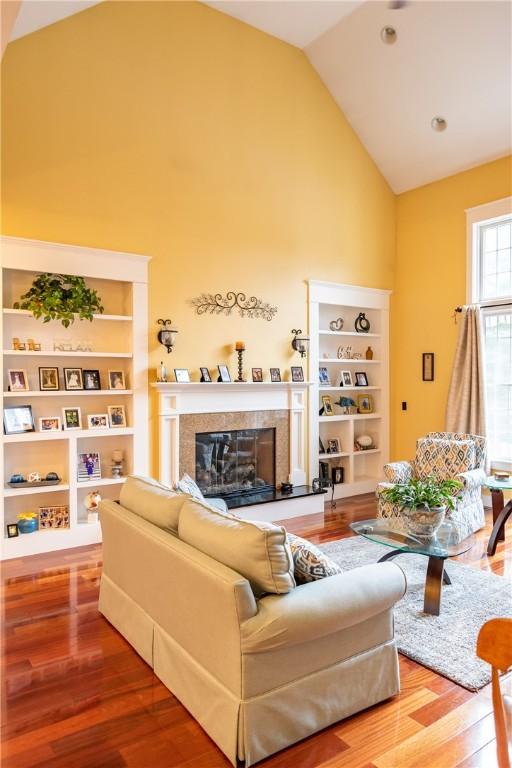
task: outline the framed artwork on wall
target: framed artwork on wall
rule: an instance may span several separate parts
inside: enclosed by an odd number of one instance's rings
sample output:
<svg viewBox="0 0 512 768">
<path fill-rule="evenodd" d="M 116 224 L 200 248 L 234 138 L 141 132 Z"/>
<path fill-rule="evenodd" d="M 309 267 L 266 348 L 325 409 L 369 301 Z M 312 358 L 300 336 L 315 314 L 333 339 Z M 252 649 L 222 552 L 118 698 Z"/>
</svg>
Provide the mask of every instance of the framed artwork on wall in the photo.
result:
<svg viewBox="0 0 512 768">
<path fill-rule="evenodd" d="M 434 382 L 434 353 L 431 352 L 427 353 L 422 353 L 422 381 Z"/>
</svg>

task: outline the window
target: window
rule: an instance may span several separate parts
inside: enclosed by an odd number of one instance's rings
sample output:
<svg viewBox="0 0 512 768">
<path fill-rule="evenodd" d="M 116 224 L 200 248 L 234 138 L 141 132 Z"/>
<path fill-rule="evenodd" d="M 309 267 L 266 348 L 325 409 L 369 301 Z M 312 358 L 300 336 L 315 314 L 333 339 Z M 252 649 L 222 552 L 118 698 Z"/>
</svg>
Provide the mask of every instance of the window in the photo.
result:
<svg viewBox="0 0 512 768">
<path fill-rule="evenodd" d="M 469 289 L 469 301 L 480 304 L 482 310 L 484 345 L 484 358 L 486 381 L 486 397 L 490 459 L 494 467 L 512 467 L 512 214 L 509 199 L 468 211 L 468 230 L 471 262 L 469 271 L 471 278 Z"/>
</svg>

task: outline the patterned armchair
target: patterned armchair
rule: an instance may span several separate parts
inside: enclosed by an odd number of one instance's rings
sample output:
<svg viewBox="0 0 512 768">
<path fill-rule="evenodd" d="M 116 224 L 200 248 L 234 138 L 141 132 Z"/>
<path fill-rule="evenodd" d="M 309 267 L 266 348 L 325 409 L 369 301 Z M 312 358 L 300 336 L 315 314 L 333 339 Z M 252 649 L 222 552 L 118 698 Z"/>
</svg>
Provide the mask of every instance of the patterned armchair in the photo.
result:
<svg viewBox="0 0 512 768">
<path fill-rule="evenodd" d="M 486 478 L 485 466 L 486 460 L 486 441 L 484 437 L 469 434 L 445 432 L 432 432 L 417 441 L 416 457 L 413 462 L 403 461 L 386 464 L 383 471 L 388 482 L 379 483 L 377 490 L 379 517 L 388 519 L 390 526 L 397 530 L 406 530 L 406 523 L 401 514 L 399 506 L 388 501 L 382 496 L 382 490 L 397 483 L 404 484 L 413 478 L 422 479 L 432 476 L 440 480 L 452 478 L 458 479 L 464 484 L 454 512 L 447 511 L 447 518 L 454 524 L 459 542 L 485 525 L 481 488 Z"/>
</svg>

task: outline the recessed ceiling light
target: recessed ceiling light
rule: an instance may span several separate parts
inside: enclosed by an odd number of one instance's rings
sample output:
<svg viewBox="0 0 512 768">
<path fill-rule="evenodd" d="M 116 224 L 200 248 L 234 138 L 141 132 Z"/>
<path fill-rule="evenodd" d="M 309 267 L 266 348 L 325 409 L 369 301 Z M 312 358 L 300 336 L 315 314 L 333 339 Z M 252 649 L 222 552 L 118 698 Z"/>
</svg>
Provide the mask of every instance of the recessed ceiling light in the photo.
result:
<svg viewBox="0 0 512 768">
<path fill-rule="evenodd" d="M 437 116 L 431 120 L 431 127 L 434 131 L 441 132 L 447 129 L 447 122 L 443 117 Z"/>
<path fill-rule="evenodd" d="M 384 43 L 388 44 L 392 44 L 396 42 L 397 36 L 396 30 L 390 26 L 384 26 L 381 31 L 381 38 Z"/>
</svg>

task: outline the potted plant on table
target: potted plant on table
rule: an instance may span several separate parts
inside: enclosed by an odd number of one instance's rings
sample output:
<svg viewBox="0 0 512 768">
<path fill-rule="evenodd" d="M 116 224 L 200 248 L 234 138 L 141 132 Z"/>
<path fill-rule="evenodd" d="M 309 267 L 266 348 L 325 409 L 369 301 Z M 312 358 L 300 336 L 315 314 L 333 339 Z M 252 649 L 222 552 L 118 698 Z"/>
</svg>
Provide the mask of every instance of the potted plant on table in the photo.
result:
<svg viewBox="0 0 512 768">
<path fill-rule="evenodd" d="M 406 519 L 410 532 L 420 537 L 432 537 L 444 521 L 447 509 L 454 511 L 459 493 L 462 487 L 462 483 L 455 479 L 437 480 L 431 476 L 423 480 L 413 479 L 403 484 L 397 484 L 385 489 L 381 492 L 386 500 L 399 506 L 401 512 Z"/>
</svg>

